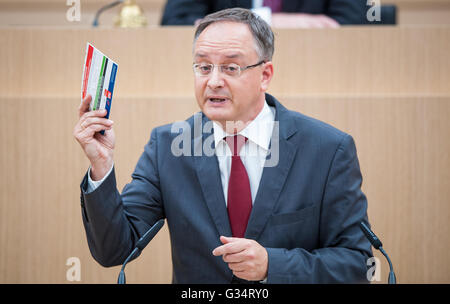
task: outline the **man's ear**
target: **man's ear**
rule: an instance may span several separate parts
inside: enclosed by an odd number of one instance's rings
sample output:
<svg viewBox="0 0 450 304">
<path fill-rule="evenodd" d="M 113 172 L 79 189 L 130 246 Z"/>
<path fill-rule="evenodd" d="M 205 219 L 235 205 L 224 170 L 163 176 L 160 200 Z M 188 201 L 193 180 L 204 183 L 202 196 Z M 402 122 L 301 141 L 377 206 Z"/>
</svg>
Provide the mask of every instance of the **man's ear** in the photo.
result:
<svg viewBox="0 0 450 304">
<path fill-rule="evenodd" d="M 268 89 L 270 83 L 273 76 L 274 71 L 273 69 L 273 65 L 271 61 L 267 61 L 263 66 L 263 72 L 261 78 L 261 90 L 265 93 Z"/>
</svg>

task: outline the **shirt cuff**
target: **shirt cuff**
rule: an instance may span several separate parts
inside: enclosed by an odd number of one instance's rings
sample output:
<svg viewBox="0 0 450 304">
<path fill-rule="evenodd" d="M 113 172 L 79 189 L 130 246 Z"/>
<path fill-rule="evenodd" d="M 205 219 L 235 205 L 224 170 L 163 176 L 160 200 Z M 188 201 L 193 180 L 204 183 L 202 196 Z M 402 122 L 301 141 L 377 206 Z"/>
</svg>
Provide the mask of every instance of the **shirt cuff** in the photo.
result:
<svg viewBox="0 0 450 304">
<path fill-rule="evenodd" d="M 97 181 L 93 181 L 90 176 L 91 166 L 89 167 L 88 172 L 88 182 L 87 193 L 89 193 L 93 191 L 99 187 L 103 182 L 110 174 L 111 173 L 114 166 L 114 164 L 113 164 L 109 171 L 105 175 L 101 180 Z"/>
</svg>

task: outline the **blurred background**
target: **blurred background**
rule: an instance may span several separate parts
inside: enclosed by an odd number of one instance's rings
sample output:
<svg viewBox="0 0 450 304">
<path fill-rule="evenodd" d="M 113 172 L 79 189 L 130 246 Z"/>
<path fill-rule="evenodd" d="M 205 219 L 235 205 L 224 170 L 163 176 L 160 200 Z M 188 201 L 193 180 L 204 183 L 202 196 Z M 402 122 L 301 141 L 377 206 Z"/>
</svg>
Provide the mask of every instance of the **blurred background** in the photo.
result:
<svg viewBox="0 0 450 304">
<path fill-rule="evenodd" d="M 46 25 L 62 27 L 74 25 L 66 19 L 66 13 L 69 7 L 66 3 L 73 3 L 72 0 L 67 1 L 63 0 L 0 0 L 0 25 L 20 25 L 41 26 Z M 448 0 L 380 0 L 379 3 L 384 6 L 393 5 L 397 8 L 397 21 L 398 25 L 450 25 L 450 4 Z M 138 0 L 137 3 L 141 7 L 146 18 L 149 26 L 155 26 L 160 25 L 166 3 L 166 0 Z M 99 8 L 115 1 L 99 0 L 81 0 L 81 17 L 76 26 L 90 26 Z M 102 14 L 101 21 L 103 25 L 111 27 L 122 6 L 117 6 L 106 11 Z M 209 2 L 221 2 L 219 1 L 206 1 Z M 191 1 L 186 1 L 183 3 L 188 3 Z"/>
<path fill-rule="evenodd" d="M 72 134 L 78 118 L 77 110 L 81 99 L 81 79 L 87 41 L 118 63 L 118 73 L 111 112 L 116 134 L 115 167 L 119 191 L 127 183 L 152 129 L 156 126 L 187 118 L 198 110 L 194 95 L 191 51 L 195 23 L 204 13 L 226 5 L 226 1 L 183 1 L 147 0 L 129 1 L 101 10 L 113 2 L 100 0 L 0 0 L 0 283 L 115 283 L 120 267 L 102 268 L 90 255 L 81 218 L 79 183 L 90 165 Z M 368 197 L 370 222 L 392 260 L 399 283 L 450 283 L 450 128 L 450 0 L 387 0 L 368 5 L 365 0 L 346 5 L 339 1 L 310 2 L 306 1 L 284 1 L 280 11 L 272 9 L 272 24 L 276 37 L 274 61 L 275 75 L 268 92 L 274 95 L 288 108 L 327 122 L 355 137 L 363 178 L 363 190 Z M 140 257 L 127 266 L 127 283 L 171 283 L 172 271 L 169 232 L 165 226 Z M 389 270 L 383 256 L 375 251 L 380 263 L 374 283 L 386 283 Z M 257 1 L 241 1 L 248 7 L 265 6 Z"/>
</svg>

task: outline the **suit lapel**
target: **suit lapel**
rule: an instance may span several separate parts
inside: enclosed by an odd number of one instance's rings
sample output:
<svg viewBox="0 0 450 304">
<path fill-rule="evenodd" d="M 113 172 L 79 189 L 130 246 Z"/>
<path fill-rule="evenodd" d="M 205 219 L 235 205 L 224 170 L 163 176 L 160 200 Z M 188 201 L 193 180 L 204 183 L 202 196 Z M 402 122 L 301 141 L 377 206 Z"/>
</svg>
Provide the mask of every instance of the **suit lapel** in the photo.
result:
<svg viewBox="0 0 450 304">
<path fill-rule="evenodd" d="M 281 104 L 270 95 L 266 94 L 266 99 L 270 106 L 272 103 L 276 108 L 275 121 L 279 123 L 279 130 L 275 126 L 271 140 L 271 147 L 277 143 L 279 146 L 279 157 L 278 164 L 274 166 L 264 168 L 260 183 L 245 234 L 245 238 L 253 239 L 257 239 L 271 215 L 289 172 L 297 150 L 297 146 L 287 140 L 297 131 L 288 116 L 288 110 L 281 106 Z"/>
<path fill-rule="evenodd" d="M 279 148 L 279 160 L 277 166 L 267 167 L 264 168 L 259 187 L 252 210 L 244 238 L 257 239 L 271 215 L 287 177 L 296 154 L 297 148 L 293 143 L 289 142 L 289 138 L 296 133 L 297 129 L 293 124 L 288 114 L 290 112 L 280 104 L 275 98 L 266 93 L 266 100 L 268 104 L 276 107 L 275 121 L 279 122 L 279 129 L 274 128 L 271 141 L 271 147 L 278 142 Z M 206 156 L 204 152 L 199 156 L 194 156 L 195 168 L 204 196 L 209 211 L 220 235 L 231 236 L 232 234 L 229 222 L 225 199 L 224 198 L 217 156 Z M 203 145 L 207 137 L 213 134 L 201 132 L 194 135 L 192 146 L 195 151 L 203 151 L 199 145 Z M 209 121 L 203 113 L 202 116 L 202 126 L 194 126 L 203 130 L 203 125 Z"/>
<path fill-rule="evenodd" d="M 194 147 L 195 151 L 202 151 L 202 156 L 194 156 L 195 168 L 203 193 L 208 209 L 220 235 L 227 236 L 231 236 L 231 232 L 226 205 L 223 193 L 222 184 L 220 176 L 220 171 L 217 158 L 215 154 L 212 156 L 206 156 L 203 150 L 199 145 L 203 145 L 207 137 L 212 135 L 212 133 L 207 133 L 201 132 L 201 134 L 194 135 L 193 143 L 192 147 Z M 201 127 L 209 120 L 202 113 L 203 123 Z"/>
</svg>

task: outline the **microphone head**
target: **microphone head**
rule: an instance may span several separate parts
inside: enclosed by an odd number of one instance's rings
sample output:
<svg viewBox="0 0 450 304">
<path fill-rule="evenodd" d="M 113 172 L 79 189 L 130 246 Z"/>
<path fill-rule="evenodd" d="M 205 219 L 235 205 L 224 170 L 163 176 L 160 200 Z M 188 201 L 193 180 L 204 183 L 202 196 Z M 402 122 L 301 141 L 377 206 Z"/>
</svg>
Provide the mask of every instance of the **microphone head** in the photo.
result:
<svg viewBox="0 0 450 304">
<path fill-rule="evenodd" d="M 360 227 L 366 237 L 370 242 L 374 248 L 378 250 L 381 246 L 382 248 L 382 243 L 378 238 L 370 229 L 364 222 L 360 222 Z"/>
</svg>

